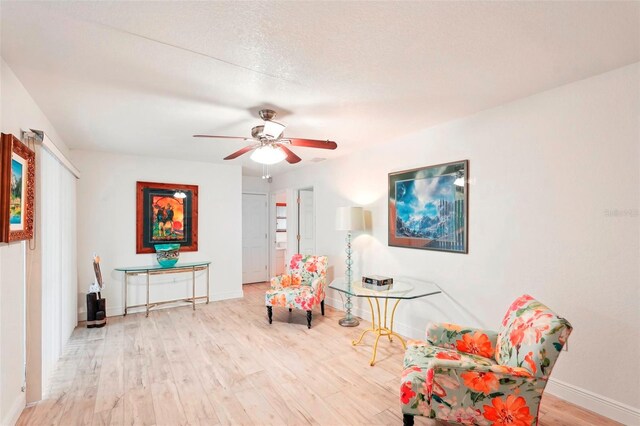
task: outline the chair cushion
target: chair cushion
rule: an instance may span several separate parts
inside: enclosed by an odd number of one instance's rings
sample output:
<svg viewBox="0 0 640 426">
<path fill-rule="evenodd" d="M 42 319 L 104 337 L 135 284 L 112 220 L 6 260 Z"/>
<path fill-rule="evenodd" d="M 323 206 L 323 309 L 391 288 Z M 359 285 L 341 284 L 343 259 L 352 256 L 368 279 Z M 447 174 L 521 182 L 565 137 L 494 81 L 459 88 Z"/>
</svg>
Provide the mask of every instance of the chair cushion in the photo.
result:
<svg viewBox="0 0 640 426">
<path fill-rule="evenodd" d="M 423 369 L 428 368 L 435 359 L 440 360 L 446 360 L 457 361 L 462 365 L 466 364 L 491 366 L 497 364 L 494 359 L 472 354 L 460 352 L 454 349 L 445 348 L 431 345 L 427 342 L 416 340 L 409 340 L 407 343 L 407 348 L 404 359 L 404 369 L 413 366 L 417 366 Z"/>
<path fill-rule="evenodd" d="M 471 354 L 461 353 L 456 350 L 433 346 L 425 342 L 409 341 L 407 350 L 405 354 L 400 393 L 402 412 L 406 414 L 426 416 L 456 423 L 480 425 L 497 424 L 512 424 L 529 426 L 537 423 L 537 408 L 545 381 L 534 377 L 524 368 L 499 365 L 493 359 Z"/>
<path fill-rule="evenodd" d="M 274 277 L 271 278 L 271 288 L 288 287 L 297 287 L 302 285 L 301 276 L 298 274 L 293 273 L 291 274 L 285 274 Z"/>
<path fill-rule="evenodd" d="M 269 289 L 265 294 L 265 306 L 285 307 L 306 310 L 312 310 L 314 306 L 320 302 L 320 295 L 315 293 L 313 287 L 308 285 L 302 285 L 304 286 L 279 288 L 273 289 Z"/>
<path fill-rule="evenodd" d="M 497 332 L 470 327 L 447 323 L 429 323 L 426 332 L 426 341 L 432 345 L 447 348 L 456 349 L 461 352 L 478 355 L 488 358 L 494 358 L 495 354 L 495 348 L 497 337 Z"/>
</svg>

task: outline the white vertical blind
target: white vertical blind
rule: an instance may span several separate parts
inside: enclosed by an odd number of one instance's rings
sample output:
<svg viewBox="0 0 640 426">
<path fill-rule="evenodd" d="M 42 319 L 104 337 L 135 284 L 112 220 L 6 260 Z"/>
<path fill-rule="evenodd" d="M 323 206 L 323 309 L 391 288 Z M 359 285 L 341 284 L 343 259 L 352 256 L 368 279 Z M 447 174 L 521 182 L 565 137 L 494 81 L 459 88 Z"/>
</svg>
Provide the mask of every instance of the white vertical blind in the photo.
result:
<svg viewBox="0 0 640 426">
<path fill-rule="evenodd" d="M 41 185 L 41 201 L 40 217 L 37 223 L 41 226 L 42 292 L 42 377 L 43 389 L 48 389 L 49 380 L 66 343 L 77 323 L 77 277 L 76 244 L 76 180 L 69 170 L 64 166 L 46 149 L 40 149 L 41 157 L 38 185 Z"/>
</svg>

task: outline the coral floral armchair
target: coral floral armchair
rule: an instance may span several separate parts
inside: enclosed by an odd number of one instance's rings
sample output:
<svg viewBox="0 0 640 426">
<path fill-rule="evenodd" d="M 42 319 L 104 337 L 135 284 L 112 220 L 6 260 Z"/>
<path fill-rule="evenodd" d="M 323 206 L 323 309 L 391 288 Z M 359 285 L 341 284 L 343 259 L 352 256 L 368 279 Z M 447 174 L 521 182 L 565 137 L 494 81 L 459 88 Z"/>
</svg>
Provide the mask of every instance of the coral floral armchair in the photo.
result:
<svg viewBox="0 0 640 426">
<path fill-rule="evenodd" d="M 294 254 L 287 268 L 287 273 L 271 279 L 271 286 L 265 295 L 265 303 L 267 310 L 269 323 L 272 324 L 272 310 L 273 306 L 282 307 L 288 307 L 290 312 L 294 308 L 306 311 L 308 328 L 311 328 L 312 310 L 316 305 L 320 304 L 322 316 L 324 313 L 324 304 L 326 280 L 327 257 L 323 256 Z"/>
<path fill-rule="evenodd" d="M 567 321 L 530 296 L 524 295 L 515 300 L 505 315 L 499 333 L 451 324 L 430 324 L 427 328 L 427 342 L 410 341 L 405 355 L 401 386 L 401 401 L 404 425 L 412 425 L 414 415 L 426 416 L 448 422 L 479 425 L 507 425 L 528 426 L 537 424 L 541 397 L 554 364 L 572 329 Z"/>
</svg>

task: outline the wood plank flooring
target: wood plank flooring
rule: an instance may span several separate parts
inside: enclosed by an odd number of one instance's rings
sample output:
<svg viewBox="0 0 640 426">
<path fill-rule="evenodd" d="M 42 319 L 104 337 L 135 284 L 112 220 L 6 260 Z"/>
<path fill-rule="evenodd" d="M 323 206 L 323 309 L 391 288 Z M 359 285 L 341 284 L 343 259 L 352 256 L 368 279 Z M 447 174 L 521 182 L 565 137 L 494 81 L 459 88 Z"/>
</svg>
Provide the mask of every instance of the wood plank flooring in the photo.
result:
<svg viewBox="0 0 640 426">
<path fill-rule="evenodd" d="M 402 425 L 398 394 L 403 352 L 400 344 L 381 339 L 376 366 L 369 366 L 373 340 L 370 335 L 363 346 L 353 347 L 349 342 L 370 324 L 363 320 L 358 328 L 341 328 L 336 321 L 344 314 L 327 306 L 325 318 L 315 311 L 311 330 L 306 328 L 306 313 L 274 308 L 273 325 L 267 323 L 263 299 L 267 284 L 244 285 L 245 298 L 199 305 L 195 313 L 190 306 L 153 311 L 147 319 L 143 313 L 109 318 L 107 326 L 101 329 L 76 328 L 57 367 L 46 399 L 24 410 L 17 425 L 209 425 L 223 424 L 244 425 L 357 425 Z M 612 425 L 617 423 L 546 394 L 541 407 L 541 425 Z M 438 423 L 422 418 L 416 418 L 417 425 L 434 425 Z"/>
</svg>

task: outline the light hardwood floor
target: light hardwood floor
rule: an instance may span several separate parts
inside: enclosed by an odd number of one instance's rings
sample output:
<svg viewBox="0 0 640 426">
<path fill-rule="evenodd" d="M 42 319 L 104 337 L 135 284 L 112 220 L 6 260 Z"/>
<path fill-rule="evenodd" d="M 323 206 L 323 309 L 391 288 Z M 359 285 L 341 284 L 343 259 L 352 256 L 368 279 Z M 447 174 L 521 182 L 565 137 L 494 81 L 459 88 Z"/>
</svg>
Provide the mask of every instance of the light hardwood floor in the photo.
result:
<svg viewBox="0 0 640 426">
<path fill-rule="evenodd" d="M 353 347 L 349 341 L 369 324 L 363 321 L 358 328 L 342 328 L 336 323 L 343 313 L 327 306 L 325 318 L 315 312 L 311 330 L 307 329 L 305 312 L 299 311 L 290 314 L 286 309 L 274 309 L 273 325 L 268 325 L 263 300 L 266 284 L 244 285 L 245 298 L 197 306 L 195 313 L 190 306 L 153 311 L 148 319 L 142 314 L 109 318 L 107 327 L 100 329 L 76 328 L 58 365 L 47 399 L 25 409 L 19 420 L 18 425 L 69 425 L 138 424 L 155 425 L 276 424 L 301 425 L 402 424 L 398 397 L 403 350 L 398 342 L 380 341 L 377 364 L 369 367 L 372 339 L 370 335 L 364 346 Z M 604 425 L 617 423 L 545 394 L 541 410 L 541 425 Z M 416 425 L 436 424 L 423 418 L 416 418 Z"/>
</svg>

